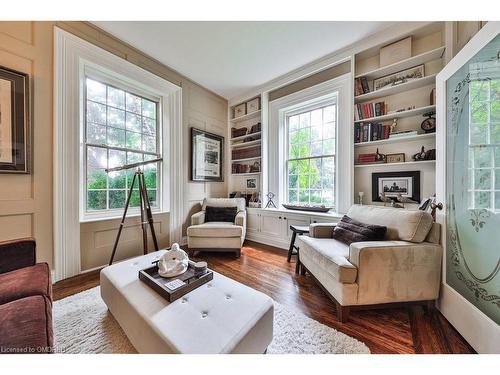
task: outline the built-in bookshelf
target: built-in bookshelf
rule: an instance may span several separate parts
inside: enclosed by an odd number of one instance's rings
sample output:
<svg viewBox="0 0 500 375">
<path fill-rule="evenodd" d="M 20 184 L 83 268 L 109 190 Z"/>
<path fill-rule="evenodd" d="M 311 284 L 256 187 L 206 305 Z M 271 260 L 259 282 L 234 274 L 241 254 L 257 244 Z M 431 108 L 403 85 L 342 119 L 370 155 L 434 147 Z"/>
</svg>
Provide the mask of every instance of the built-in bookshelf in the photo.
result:
<svg viewBox="0 0 500 375">
<path fill-rule="evenodd" d="M 229 116 L 229 122 L 230 126 L 228 138 L 229 140 L 229 172 L 231 177 L 229 185 L 229 193 L 238 192 L 242 194 L 253 194 L 260 191 L 262 167 L 262 120 L 261 97 L 259 96 L 249 98 L 230 107 Z M 249 184 L 256 187 L 249 188 Z"/>
<path fill-rule="evenodd" d="M 353 128 L 354 136 L 354 194 L 355 199 L 361 191 L 365 193 L 365 203 L 372 204 L 375 197 L 370 197 L 371 191 L 372 173 L 385 171 L 394 172 L 420 170 L 422 198 L 435 192 L 435 160 L 415 160 L 414 156 L 424 151 L 436 149 L 436 138 L 434 132 L 425 133 L 420 124 L 435 110 L 435 101 L 433 97 L 436 76 L 444 65 L 445 42 L 444 33 L 444 24 L 438 22 L 432 27 L 416 31 L 413 35 L 406 35 L 359 52 L 354 55 L 354 85 L 355 91 L 353 96 L 354 110 Z M 380 65 L 380 50 L 389 44 L 411 36 L 411 55 L 384 66 Z M 396 155 L 404 161 L 390 163 L 380 159 L 382 155 Z M 403 77 L 388 85 L 381 87 L 380 81 L 390 81 L 390 76 L 397 73 Z M 405 80 L 405 75 L 400 73 L 406 70 L 416 73 Z M 375 161 L 372 155 L 376 155 Z"/>
</svg>

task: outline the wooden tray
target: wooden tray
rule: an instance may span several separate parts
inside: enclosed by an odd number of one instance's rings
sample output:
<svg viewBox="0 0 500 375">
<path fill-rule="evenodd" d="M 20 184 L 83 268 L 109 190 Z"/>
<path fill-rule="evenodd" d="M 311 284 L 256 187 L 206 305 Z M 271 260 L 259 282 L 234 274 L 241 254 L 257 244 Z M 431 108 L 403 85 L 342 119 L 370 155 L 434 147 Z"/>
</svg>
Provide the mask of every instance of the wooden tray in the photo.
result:
<svg viewBox="0 0 500 375">
<path fill-rule="evenodd" d="M 288 209 L 292 210 L 307 211 L 312 212 L 325 213 L 329 211 L 332 207 L 311 206 L 304 206 L 296 205 L 282 204 L 282 206 Z"/>
<path fill-rule="evenodd" d="M 168 278 L 161 277 L 158 273 L 158 269 L 157 262 L 152 266 L 139 271 L 139 279 L 146 283 L 150 287 L 167 300 L 167 301 L 172 302 L 193 290 L 213 279 L 213 273 L 211 270 L 207 269 L 206 273 L 200 276 L 194 276 L 194 262 L 189 261 L 189 266 L 187 271 L 180 275 L 174 277 Z M 185 282 L 186 284 L 179 288 L 174 290 L 171 290 L 165 286 L 165 284 L 176 279 L 179 279 Z"/>
</svg>

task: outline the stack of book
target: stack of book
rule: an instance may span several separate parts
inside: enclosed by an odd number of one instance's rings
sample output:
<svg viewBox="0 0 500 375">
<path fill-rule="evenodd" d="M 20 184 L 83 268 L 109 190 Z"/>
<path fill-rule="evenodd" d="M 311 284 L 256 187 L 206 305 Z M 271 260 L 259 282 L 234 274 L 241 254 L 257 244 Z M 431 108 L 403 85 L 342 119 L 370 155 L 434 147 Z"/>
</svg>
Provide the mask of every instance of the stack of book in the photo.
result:
<svg viewBox="0 0 500 375">
<path fill-rule="evenodd" d="M 355 120 L 360 120 L 373 117 L 385 115 L 387 112 L 387 104 L 384 102 L 374 102 L 370 103 L 364 103 L 356 104 Z"/>
<path fill-rule="evenodd" d="M 357 96 L 370 92 L 369 86 L 366 77 L 355 78 L 355 96 Z"/>
<path fill-rule="evenodd" d="M 376 153 L 367 153 L 365 154 L 359 154 L 358 157 L 357 164 L 361 164 L 374 163 L 377 161 L 377 157 Z"/>
<path fill-rule="evenodd" d="M 418 134 L 419 133 L 415 130 L 408 130 L 406 131 L 402 131 L 394 132 L 390 133 L 389 138 L 398 138 L 403 137 L 414 136 Z"/>
<path fill-rule="evenodd" d="M 378 123 L 371 123 L 363 123 L 355 124 L 354 129 L 354 137 L 355 143 L 368 142 L 386 139 L 390 138 L 390 125 L 385 125 Z"/>
</svg>

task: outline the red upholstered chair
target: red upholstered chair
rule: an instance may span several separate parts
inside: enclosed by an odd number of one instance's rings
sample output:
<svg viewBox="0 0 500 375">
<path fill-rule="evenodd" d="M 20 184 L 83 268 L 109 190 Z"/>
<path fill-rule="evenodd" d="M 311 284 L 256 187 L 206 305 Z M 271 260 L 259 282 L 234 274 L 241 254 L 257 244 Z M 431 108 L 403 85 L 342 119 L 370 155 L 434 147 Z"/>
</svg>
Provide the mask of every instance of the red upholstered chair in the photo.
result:
<svg viewBox="0 0 500 375">
<path fill-rule="evenodd" d="M 45 263 L 36 263 L 36 244 L 34 239 L 29 238 L 0 242 L 0 353 L 51 353 L 53 349 L 52 304 L 52 290 L 49 265 Z"/>
</svg>

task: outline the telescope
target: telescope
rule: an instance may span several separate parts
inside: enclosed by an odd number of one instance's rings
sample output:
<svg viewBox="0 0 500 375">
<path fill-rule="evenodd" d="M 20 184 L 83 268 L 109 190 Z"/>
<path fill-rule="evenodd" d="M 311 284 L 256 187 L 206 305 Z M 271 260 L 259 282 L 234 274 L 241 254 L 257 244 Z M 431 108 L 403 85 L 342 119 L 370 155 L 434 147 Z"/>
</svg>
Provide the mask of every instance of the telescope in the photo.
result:
<svg viewBox="0 0 500 375">
<path fill-rule="evenodd" d="M 115 241 L 109 263 L 110 266 L 113 262 L 117 248 L 128 210 L 131 198 L 134 188 L 136 180 L 138 181 L 138 189 L 139 193 L 141 224 L 142 229 L 143 251 L 144 255 L 148 254 L 147 233 L 148 224 L 150 228 L 155 249 L 155 252 L 159 250 L 153 223 L 153 220 L 150 203 L 149 201 L 143 172 L 141 168 L 146 165 L 161 162 L 164 160 L 157 154 L 157 158 L 145 161 L 128 164 L 117 167 L 105 169 L 106 174 L 107 173 L 137 168 L 134 174 L 127 198 L 122 218 Z"/>
</svg>

